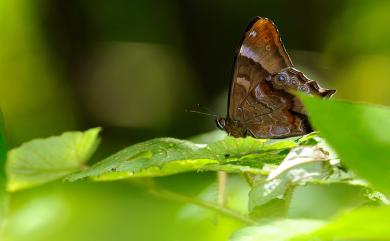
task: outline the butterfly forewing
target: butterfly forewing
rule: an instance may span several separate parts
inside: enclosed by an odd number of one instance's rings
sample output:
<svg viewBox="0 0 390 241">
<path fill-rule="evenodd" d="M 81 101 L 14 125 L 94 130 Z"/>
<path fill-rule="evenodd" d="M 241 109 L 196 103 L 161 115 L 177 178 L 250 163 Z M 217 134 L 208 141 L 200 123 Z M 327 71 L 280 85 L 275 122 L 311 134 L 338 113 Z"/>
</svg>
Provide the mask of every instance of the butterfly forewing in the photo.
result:
<svg viewBox="0 0 390 241">
<path fill-rule="evenodd" d="M 230 88 L 229 105 L 228 111 L 230 119 L 236 115 L 237 110 L 248 95 L 265 77 L 278 72 L 282 69 L 292 65 L 291 61 L 286 52 L 282 44 L 277 30 L 274 24 L 269 19 L 257 17 L 251 21 L 242 37 L 239 48 L 236 55 L 233 72 L 233 76 Z"/>
</svg>

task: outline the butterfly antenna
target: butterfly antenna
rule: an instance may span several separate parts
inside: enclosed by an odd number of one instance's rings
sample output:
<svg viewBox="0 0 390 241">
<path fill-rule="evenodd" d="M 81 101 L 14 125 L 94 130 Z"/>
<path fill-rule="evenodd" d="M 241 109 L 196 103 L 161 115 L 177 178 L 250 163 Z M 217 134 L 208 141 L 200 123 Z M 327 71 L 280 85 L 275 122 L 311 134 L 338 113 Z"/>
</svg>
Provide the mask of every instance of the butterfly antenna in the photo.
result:
<svg viewBox="0 0 390 241">
<path fill-rule="evenodd" d="M 219 114 L 217 114 L 217 112 L 201 104 L 197 104 L 197 107 L 200 109 L 202 109 L 206 111 L 206 113 L 210 113 L 216 116 L 219 116 Z"/>
<path fill-rule="evenodd" d="M 215 113 L 215 112 L 204 106 L 200 104 L 198 104 L 196 105 L 197 109 L 202 109 L 206 111 L 202 111 L 191 109 L 186 109 L 185 111 L 187 112 L 200 114 L 208 116 L 218 117 L 220 115 L 216 114 Z"/>
<path fill-rule="evenodd" d="M 190 110 L 186 109 L 186 112 L 195 113 L 204 115 L 208 116 L 219 117 L 217 115 L 203 112 L 198 111 L 194 110 Z"/>
</svg>

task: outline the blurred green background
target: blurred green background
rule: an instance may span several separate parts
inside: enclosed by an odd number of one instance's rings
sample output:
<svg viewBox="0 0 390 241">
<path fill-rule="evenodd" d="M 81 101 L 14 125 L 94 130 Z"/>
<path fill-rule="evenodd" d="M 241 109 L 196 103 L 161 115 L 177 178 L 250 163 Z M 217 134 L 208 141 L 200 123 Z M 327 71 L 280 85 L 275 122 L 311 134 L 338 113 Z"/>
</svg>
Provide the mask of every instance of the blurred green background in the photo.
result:
<svg viewBox="0 0 390 241">
<path fill-rule="evenodd" d="M 370 1 L 364 0 L 300 1 L 278 0 L 272 1 L 192 0 L 188 1 L 122 0 L 48 1 L 0 0 L 0 105 L 4 115 L 8 144 L 12 148 L 33 138 L 54 135 L 67 130 L 82 130 L 96 126 L 103 126 L 103 141 L 93 161 L 97 161 L 128 145 L 155 137 L 166 136 L 184 138 L 214 129 L 214 119 L 187 113 L 185 109 L 201 103 L 224 115 L 234 53 L 243 30 L 251 18 L 258 15 L 272 19 L 278 27 L 285 45 L 296 67 L 325 86 L 337 89 L 336 98 L 390 105 L 390 78 L 388 72 L 390 65 L 390 1 Z M 5 240 L 214 240 L 225 240 L 241 224 L 193 206 L 159 199 L 125 182 L 65 184 L 58 182 L 11 195 L 10 218 L 4 233 Z M 297 191 L 293 200 L 292 217 L 305 217 L 324 218 L 332 216 L 337 209 L 359 203 L 360 190 L 336 185 L 328 188 L 311 186 Z M 204 195 L 212 199 L 215 195 L 214 173 L 177 175 L 158 179 L 165 186 L 190 195 Z M 245 186 L 239 178 L 232 178 L 231 191 L 234 195 L 230 204 L 245 211 L 246 194 L 241 187 Z M 319 202 L 324 208 L 318 210 Z M 351 195 L 336 195 L 347 192 Z"/>
</svg>

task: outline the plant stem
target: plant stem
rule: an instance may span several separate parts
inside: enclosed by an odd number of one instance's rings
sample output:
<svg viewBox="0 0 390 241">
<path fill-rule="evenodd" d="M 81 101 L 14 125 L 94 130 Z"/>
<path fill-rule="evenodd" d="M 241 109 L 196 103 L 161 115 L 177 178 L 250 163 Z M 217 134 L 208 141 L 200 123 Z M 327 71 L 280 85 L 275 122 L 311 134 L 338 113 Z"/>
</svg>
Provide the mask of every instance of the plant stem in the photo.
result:
<svg viewBox="0 0 390 241">
<path fill-rule="evenodd" d="M 215 211 L 223 215 L 237 220 L 243 223 L 256 226 L 257 222 L 249 217 L 231 209 L 221 206 L 217 204 L 208 202 L 197 198 L 174 192 L 157 185 L 153 180 L 150 180 L 145 182 L 134 182 L 138 185 L 144 187 L 153 195 L 157 197 L 185 203 L 189 203 L 205 208 Z"/>
<path fill-rule="evenodd" d="M 251 173 L 243 172 L 242 174 L 244 178 L 250 187 L 253 187 L 254 186 L 254 182 L 253 177 L 249 174 Z"/>
<path fill-rule="evenodd" d="M 219 171 L 217 172 L 218 188 L 218 196 L 217 201 L 218 205 L 223 206 L 225 205 L 225 201 L 227 180 L 227 173 L 223 171 Z"/>
</svg>

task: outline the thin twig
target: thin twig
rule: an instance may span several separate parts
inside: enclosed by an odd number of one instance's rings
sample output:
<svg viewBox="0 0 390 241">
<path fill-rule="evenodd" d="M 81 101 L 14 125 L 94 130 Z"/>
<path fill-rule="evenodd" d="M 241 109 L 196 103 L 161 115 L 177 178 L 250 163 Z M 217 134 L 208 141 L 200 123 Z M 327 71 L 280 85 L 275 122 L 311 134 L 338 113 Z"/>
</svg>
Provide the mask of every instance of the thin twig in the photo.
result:
<svg viewBox="0 0 390 241">
<path fill-rule="evenodd" d="M 153 180 L 143 180 L 147 182 L 144 182 L 141 180 L 138 182 L 131 182 L 147 189 L 154 196 L 166 199 L 180 202 L 185 203 L 189 203 L 205 208 L 215 211 L 223 215 L 237 220 L 243 223 L 251 225 L 256 225 L 257 223 L 256 221 L 245 215 L 233 210 L 219 205 L 215 203 L 211 203 L 203 200 L 182 194 L 174 192 L 157 185 Z"/>
<path fill-rule="evenodd" d="M 223 206 L 225 206 L 226 198 L 226 193 L 227 177 L 227 173 L 223 171 L 218 171 L 217 174 L 218 192 L 218 196 L 217 201 L 218 205 Z"/>
<path fill-rule="evenodd" d="M 250 187 L 253 187 L 254 185 L 253 175 L 252 177 L 251 174 L 247 172 L 243 172 L 242 174 L 244 178 Z"/>
</svg>

